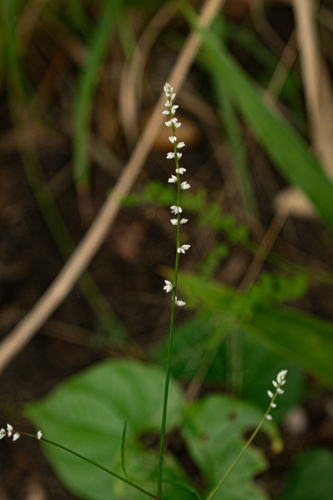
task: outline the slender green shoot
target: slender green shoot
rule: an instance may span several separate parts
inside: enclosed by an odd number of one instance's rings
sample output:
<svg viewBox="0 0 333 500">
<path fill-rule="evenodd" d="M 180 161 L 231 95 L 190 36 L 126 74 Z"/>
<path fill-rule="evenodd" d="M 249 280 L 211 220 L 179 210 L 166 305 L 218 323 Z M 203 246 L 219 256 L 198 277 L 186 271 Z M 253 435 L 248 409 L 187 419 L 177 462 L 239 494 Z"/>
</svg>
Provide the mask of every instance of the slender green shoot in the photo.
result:
<svg viewBox="0 0 333 500">
<path fill-rule="evenodd" d="M 37 431 L 37 435 L 18 431 L 15 431 L 11 425 L 7 423 L 7 430 L 3 429 L 0 430 L 0 439 L 6 437 L 13 437 L 14 442 L 21 437 L 21 435 L 29 437 L 35 438 L 49 444 L 59 448 L 79 458 L 112 476 L 131 486 L 139 491 L 152 498 L 157 500 L 156 496 L 142 488 L 128 479 L 110 470 L 90 459 L 64 446 L 50 440 L 43 438 L 41 431 Z"/>
<path fill-rule="evenodd" d="M 127 418 L 125 418 L 123 431 L 121 445 L 121 456 L 122 468 L 125 476 L 128 477 L 126 470 L 125 463 L 125 443 L 126 439 L 127 423 Z"/>
<path fill-rule="evenodd" d="M 171 207 L 171 212 L 178 217 L 171 219 L 172 225 L 177 225 L 175 267 L 173 284 L 169 281 L 165 280 L 165 289 L 168 294 L 172 289 L 172 301 L 168 350 L 162 415 L 160 445 L 158 464 L 157 495 L 157 499 L 161 499 L 162 489 L 162 479 L 163 459 L 166 425 L 168 398 L 169 385 L 171 370 L 172 347 L 173 341 L 175 310 L 176 305 L 181 306 L 185 305 L 185 302 L 178 300 L 176 295 L 177 289 L 179 262 L 180 255 L 190 248 L 190 245 L 180 245 L 180 226 L 186 223 L 187 219 L 181 218 L 182 209 L 181 206 L 181 189 L 185 190 L 191 187 L 186 181 L 182 182 L 180 176 L 187 170 L 179 167 L 179 160 L 183 154 L 178 152 L 178 149 L 186 145 L 182 142 L 177 143 L 176 131 L 181 125 L 174 116 L 178 106 L 171 104 L 174 98 L 173 89 L 167 82 L 164 87 L 167 98 L 165 105 L 167 109 L 162 113 L 170 116 L 170 118 L 165 124 L 172 129 L 172 135 L 168 138 L 173 146 L 174 151 L 167 154 L 167 159 L 175 159 L 176 167 L 176 175 L 172 175 L 168 180 L 169 183 L 175 183 L 177 186 L 177 205 Z"/>
<path fill-rule="evenodd" d="M 221 479 L 214 488 L 205 500 L 211 500 L 212 498 L 233 470 L 248 448 L 263 425 L 266 420 L 272 420 L 272 416 L 270 414 L 271 410 L 276 407 L 275 401 L 276 397 L 284 392 L 281 388 L 285 383 L 285 378 L 288 370 L 282 370 L 277 374 L 277 379 L 272 382 L 276 390 L 274 394 L 270 391 L 267 391 L 271 401 L 267 410 L 262 419 L 241 451 L 233 462 L 229 467 Z"/>
</svg>

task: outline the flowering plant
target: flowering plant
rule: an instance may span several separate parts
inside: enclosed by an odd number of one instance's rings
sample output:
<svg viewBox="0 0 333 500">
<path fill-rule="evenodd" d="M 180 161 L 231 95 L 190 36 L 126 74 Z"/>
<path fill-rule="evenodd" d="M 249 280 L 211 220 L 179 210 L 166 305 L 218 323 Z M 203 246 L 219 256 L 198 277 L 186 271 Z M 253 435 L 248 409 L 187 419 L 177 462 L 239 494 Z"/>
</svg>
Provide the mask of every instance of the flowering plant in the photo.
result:
<svg viewBox="0 0 333 500">
<path fill-rule="evenodd" d="M 166 157 L 175 161 L 175 172 L 167 181 L 177 186 L 176 204 L 171 206 L 171 224 L 176 227 L 175 265 L 173 282 L 165 279 L 163 290 L 171 295 L 171 309 L 169 339 L 165 377 L 158 369 L 132 361 L 117 360 L 104 362 L 76 377 L 44 401 L 28 406 L 26 412 L 38 427 L 42 427 L 47 438 L 39 431 L 34 435 L 14 430 L 10 424 L 0 430 L 0 439 L 11 436 L 15 442 L 21 435 L 35 437 L 45 445 L 45 450 L 60 475 L 73 491 L 84 498 L 109 498 L 111 489 L 113 498 L 140 498 L 144 495 L 159 500 L 177 496 L 189 500 L 200 497 L 181 468 L 165 449 L 167 430 L 180 428 L 191 455 L 207 476 L 210 493 L 205 494 L 206 500 L 219 497 L 221 487 L 246 452 L 247 459 L 246 470 L 259 471 L 266 467 L 264 459 L 257 451 L 249 449 L 251 442 L 267 420 L 271 420 L 271 410 L 276 407 L 276 398 L 283 393 L 287 370 L 280 371 L 273 383 L 276 392 L 268 391 L 270 403 L 263 417 L 258 410 L 225 396 L 210 396 L 201 401 L 186 405 L 183 391 L 171 378 L 172 352 L 176 306 L 185 307 L 185 302 L 177 297 L 178 270 L 181 256 L 190 249 L 190 245 L 182 242 L 181 227 L 189 221 L 182 215 L 181 192 L 190 188 L 189 182 L 181 179 L 186 170 L 178 164 L 183 154 L 178 151 L 186 145 L 177 140 L 176 131 L 181 125 L 175 116 L 178 106 L 174 104 L 175 94 L 168 83 L 163 87 L 167 98 L 164 114 L 169 116 L 165 126 L 171 128 L 170 142 L 174 148 Z M 145 432 L 157 432 L 159 427 L 160 437 L 158 458 L 153 450 L 144 450 L 139 442 Z M 248 481 L 244 481 L 241 492 L 242 498 L 252 498 L 260 500 L 264 497 Z M 260 421 L 247 443 L 243 442 L 244 425 L 252 428 Z M 268 423 L 267 431 L 273 439 L 277 439 L 276 429 Z M 227 416 L 231 408 L 236 417 L 235 422 L 229 423 Z M 202 427 L 207 436 L 208 452 L 202 442 Z M 228 447 L 221 438 L 221 431 L 228 434 Z M 59 443 L 65 435 L 68 440 L 69 446 Z M 96 470 L 95 474 L 90 472 L 92 464 Z M 231 463 L 221 478 L 221 472 Z M 237 478 L 234 487 L 239 487 Z M 211 459 L 212 464 L 205 470 Z"/>
</svg>

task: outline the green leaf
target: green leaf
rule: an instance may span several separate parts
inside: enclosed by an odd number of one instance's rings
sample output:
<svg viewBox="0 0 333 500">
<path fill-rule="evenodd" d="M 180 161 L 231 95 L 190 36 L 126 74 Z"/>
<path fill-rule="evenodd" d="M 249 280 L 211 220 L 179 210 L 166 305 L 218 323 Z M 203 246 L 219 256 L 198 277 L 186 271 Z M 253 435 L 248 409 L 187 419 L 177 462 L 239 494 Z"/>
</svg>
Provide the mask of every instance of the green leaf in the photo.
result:
<svg viewBox="0 0 333 500">
<path fill-rule="evenodd" d="M 307 451 L 297 458 L 296 462 L 293 466 L 285 494 L 282 496 L 283 500 L 333 500 L 333 453 L 328 450 L 322 449 L 314 449 Z"/>
<path fill-rule="evenodd" d="M 275 109 L 268 107 L 248 76 L 227 52 L 216 35 L 210 30 L 199 28 L 195 17 L 189 8 L 187 14 L 193 26 L 200 32 L 207 62 L 211 65 L 226 89 L 228 93 L 244 116 L 256 137 L 288 182 L 301 188 L 313 203 L 326 222 L 333 228 L 333 185 L 321 167 L 320 163 L 308 149 L 308 146 L 286 120 L 281 117 Z"/>
<path fill-rule="evenodd" d="M 101 67 L 107 50 L 107 45 L 113 30 L 116 16 L 120 10 L 122 2 L 109 2 L 104 5 L 103 11 L 93 32 L 89 48 L 89 53 L 86 61 L 83 67 L 78 86 L 77 93 L 77 99 L 75 107 L 74 132 L 73 144 L 74 154 L 74 176 L 76 181 L 80 184 L 85 185 L 89 183 L 89 138 L 92 112 L 93 100 Z"/>
<path fill-rule="evenodd" d="M 198 466 L 204 473 L 209 491 L 215 486 L 242 449 L 246 442 L 244 434 L 255 429 L 263 416 L 262 412 L 252 405 L 244 403 L 227 396 L 219 395 L 210 395 L 204 399 L 191 405 L 187 411 L 183 434 L 188 450 Z M 214 500 L 259 500 L 268 499 L 267 495 L 254 485 L 253 479 L 255 475 L 267 469 L 268 463 L 263 454 L 258 448 L 251 446 L 245 453 L 231 474 L 214 496 Z M 279 440 L 278 434 L 274 426 L 265 424 L 265 430 L 273 440 Z"/>
<path fill-rule="evenodd" d="M 179 278 L 180 285 L 190 298 L 186 301 L 197 308 L 198 306 L 209 311 L 213 315 L 225 316 L 225 321 L 229 318 L 230 322 L 237 321 L 242 328 L 249 331 L 272 347 L 276 353 L 288 359 L 316 375 L 328 384 L 333 385 L 333 323 L 323 320 L 302 312 L 291 309 L 272 307 L 262 304 L 248 304 L 246 295 L 239 294 L 236 290 L 216 282 L 205 282 L 199 278 L 185 273 L 180 273 Z"/>
<path fill-rule="evenodd" d="M 238 332 L 241 349 L 241 385 L 239 389 L 243 397 L 266 411 L 268 404 L 267 391 L 271 386 L 271 381 L 276 378 L 277 373 L 283 369 L 288 369 L 288 387 L 273 413 L 274 420 L 280 420 L 291 406 L 299 403 L 302 389 L 302 371 L 293 363 L 279 355 L 267 344 L 258 339 L 249 332 L 244 330 Z M 212 349 L 214 355 L 210 360 L 210 364 L 205 378 L 205 382 L 215 382 L 226 383 L 227 350 L 225 338 L 226 330 L 223 326 L 223 316 L 211 315 L 206 310 L 206 314 L 198 313 L 192 318 L 176 326 L 174 334 L 172 376 L 188 381 L 194 377 L 205 361 L 208 352 Z M 167 350 L 166 338 L 152 353 L 152 358 L 164 367 Z M 213 340 L 215 336 L 219 337 L 219 343 Z"/>
<path fill-rule="evenodd" d="M 129 477 L 147 489 L 156 487 L 149 483 L 154 477 L 157 460 L 155 453 L 144 449 L 140 443 L 140 437 L 145 433 L 158 431 L 160 427 L 164 384 L 164 373 L 157 367 L 133 361 L 117 360 L 102 362 L 69 379 L 43 400 L 29 405 L 25 409 L 25 413 L 32 421 L 36 427 L 42 429 L 45 438 L 65 446 L 109 469 L 122 475 L 121 447 L 124 419 L 128 418 L 126 444 L 126 469 Z M 62 450 L 44 443 L 45 453 L 56 471 L 67 487 L 77 495 L 87 499 L 105 500 L 111 498 L 145 498 L 144 495 L 104 472 Z M 176 384 L 171 381 L 169 393 L 169 410 L 167 424 L 168 429 L 172 428 L 180 418 L 182 409 L 182 393 Z M 172 470 L 177 470 L 173 462 L 168 461 Z"/>
</svg>

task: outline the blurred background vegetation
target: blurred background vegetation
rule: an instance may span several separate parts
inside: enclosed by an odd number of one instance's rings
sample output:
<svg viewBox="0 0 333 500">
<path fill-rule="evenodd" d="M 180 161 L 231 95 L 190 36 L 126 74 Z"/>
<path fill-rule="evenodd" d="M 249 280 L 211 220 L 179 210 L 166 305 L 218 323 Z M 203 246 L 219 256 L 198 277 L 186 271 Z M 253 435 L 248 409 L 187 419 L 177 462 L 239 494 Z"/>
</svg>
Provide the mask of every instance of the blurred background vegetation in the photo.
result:
<svg viewBox="0 0 333 500">
<path fill-rule="evenodd" d="M 280 369 L 288 367 L 290 376 L 284 402 L 277 411 L 286 449 L 277 457 L 267 450 L 271 468 L 258 479 L 271 499 L 333 499 L 331 474 L 333 434 L 333 266 L 333 104 L 332 81 L 333 57 L 333 9 L 330 0 L 225 0 L 211 27 L 200 32 L 203 42 L 176 98 L 182 126 L 177 137 L 186 144 L 182 159 L 192 190 L 184 194 L 183 206 L 189 220 L 184 237 L 192 249 L 183 260 L 180 287 L 189 307 L 179 312 L 175 342 L 174 376 L 182 382 L 190 399 L 217 390 L 248 399 L 265 410 L 267 385 Z M 88 230 L 108 197 L 112 196 L 151 117 L 158 98 L 192 30 L 198 30 L 196 14 L 204 6 L 202 2 L 103 0 L 1 0 L 0 23 L 0 151 L 0 328 L 4 339 L 49 287 Z M 2 374 L 0 415 L 3 422 L 30 429 L 18 408 L 48 393 L 59 381 L 99 360 L 120 355 L 164 364 L 170 305 L 161 287 L 174 260 L 174 231 L 169 222 L 169 206 L 174 204 L 173 190 L 167 183 L 171 164 L 164 159 L 169 147 L 167 133 L 157 127 L 147 159 L 130 181 L 123 200 L 117 199 L 118 214 L 87 270 L 68 295 L 27 346 L 18 347 L 18 353 Z M 54 476 L 35 443 L 5 444 L 0 449 L 4 481 L 0 486 L 0 499 L 33 498 L 48 499 L 73 498 Z M 180 443 L 175 452 L 186 464 L 187 454 Z M 189 466 L 188 474 L 195 479 L 197 471 Z"/>
</svg>

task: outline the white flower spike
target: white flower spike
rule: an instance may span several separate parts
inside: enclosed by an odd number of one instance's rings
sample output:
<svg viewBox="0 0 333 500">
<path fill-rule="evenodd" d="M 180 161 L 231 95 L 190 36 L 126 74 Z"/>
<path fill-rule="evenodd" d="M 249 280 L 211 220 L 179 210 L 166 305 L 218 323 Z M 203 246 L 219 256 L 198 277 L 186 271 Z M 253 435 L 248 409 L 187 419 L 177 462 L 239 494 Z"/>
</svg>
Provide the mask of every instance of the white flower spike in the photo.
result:
<svg viewBox="0 0 333 500">
<path fill-rule="evenodd" d="M 278 373 L 276 380 L 273 380 L 272 383 L 275 389 L 276 389 L 274 395 L 272 391 L 268 390 L 267 393 L 271 401 L 269 409 L 267 412 L 266 417 L 267 420 L 272 420 L 272 416 L 269 413 L 270 409 L 272 409 L 276 408 L 276 405 L 275 400 L 277 396 L 283 394 L 284 390 L 280 387 L 286 383 L 286 382 L 285 378 L 287 374 L 287 370 L 283 370 Z"/>
<path fill-rule="evenodd" d="M 182 209 L 180 206 L 180 189 L 186 190 L 190 188 L 190 185 L 185 181 L 180 183 L 180 176 L 186 172 L 185 168 L 179 166 L 179 161 L 182 157 L 182 153 L 178 152 L 178 150 L 184 147 L 185 143 L 182 141 L 177 144 L 177 138 L 175 132 L 181 125 L 181 124 L 174 115 L 179 106 L 172 103 L 175 96 L 173 89 L 170 84 L 166 83 L 164 86 L 164 90 L 167 98 L 165 105 L 168 109 L 168 111 L 163 111 L 163 114 L 170 114 L 170 119 L 164 123 L 167 127 L 171 127 L 172 131 L 172 135 L 168 138 L 173 147 L 173 151 L 167 153 L 167 159 L 174 159 L 176 164 L 176 175 L 171 175 L 167 182 L 177 184 L 178 196 L 178 204 L 170 207 L 171 213 L 178 216 L 177 218 L 170 219 L 172 225 L 178 226 L 177 237 L 177 254 L 184 254 L 191 246 L 186 244 L 179 246 L 179 226 L 187 223 L 189 219 L 183 218 L 181 220 L 178 214 L 182 214 Z M 164 291 L 169 292 L 173 289 L 173 284 L 165 279 Z M 178 306 L 184 306 L 185 302 L 180 299 L 179 301 L 175 295 L 175 304 Z M 177 255 L 177 263 L 180 256 Z"/>
</svg>

